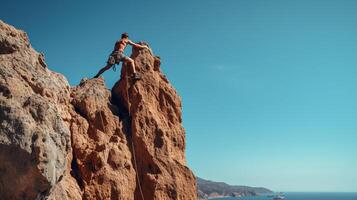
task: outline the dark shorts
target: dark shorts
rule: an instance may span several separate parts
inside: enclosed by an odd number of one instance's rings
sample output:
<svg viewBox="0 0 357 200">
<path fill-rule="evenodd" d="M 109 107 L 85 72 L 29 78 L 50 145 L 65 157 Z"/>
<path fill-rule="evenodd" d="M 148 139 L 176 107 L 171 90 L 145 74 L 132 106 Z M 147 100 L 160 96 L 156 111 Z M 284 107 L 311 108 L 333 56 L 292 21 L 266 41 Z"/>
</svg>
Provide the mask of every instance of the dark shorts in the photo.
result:
<svg viewBox="0 0 357 200">
<path fill-rule="evenodd" d="M 119 61 L 124 61 L 129 59 L 129 57 L 125 56 L 123 53 L 115 51 L 116 52 L 112 52 L 109 57 L 107 61 L 107 64 L 110 65 L 118 64 L 121 62 Z"/>
</svg>

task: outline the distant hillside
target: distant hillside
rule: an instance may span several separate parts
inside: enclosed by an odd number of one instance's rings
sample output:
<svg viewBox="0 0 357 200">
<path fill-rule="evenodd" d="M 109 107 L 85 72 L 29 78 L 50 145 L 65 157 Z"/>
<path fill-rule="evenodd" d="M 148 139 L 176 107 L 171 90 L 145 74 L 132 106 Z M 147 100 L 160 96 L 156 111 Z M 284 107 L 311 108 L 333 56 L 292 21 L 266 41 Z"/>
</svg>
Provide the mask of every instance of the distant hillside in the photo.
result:
<svg viewBox="0 0 357 200">
<path fill-rule="evenodd" d="M 215 182 L 196 177 L 197 179 L 198 193 L 198 197 L 200 200 L 207 199 L 223 197 L 233 197 L 250 196 L 254 196 L 262 194 L 272 193 L 272 191 L 268 189 L 261 187 L 236 186 L 229 185 L 223 182 Z"/>
</svg>

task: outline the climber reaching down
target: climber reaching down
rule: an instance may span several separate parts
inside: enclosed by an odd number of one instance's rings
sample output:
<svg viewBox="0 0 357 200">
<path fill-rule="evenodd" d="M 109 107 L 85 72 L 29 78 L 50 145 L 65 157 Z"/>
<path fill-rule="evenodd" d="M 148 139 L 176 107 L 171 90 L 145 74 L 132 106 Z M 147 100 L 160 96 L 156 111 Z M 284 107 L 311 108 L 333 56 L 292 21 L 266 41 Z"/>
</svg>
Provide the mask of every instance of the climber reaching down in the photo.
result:
<svg viewBox="0 0 357 200">
<path fill-rule="evenodd" d="M 123 33 L 120 40 L 115 43 L 114 49 L 110 55 L 107 62 L 107 65 L 101 69 L 100 70 L 96 76 L 93 77 L 97 79 L 100 75 L 113 66 L 120 63 L 120 61 L 128 63 L 131 67 L 133 72 L 132 77 L 135 81 L 140 79 L 140 77 L 137 73 L 135 68 L 135 64 L 134 60 L 124 54 L 124 50 L 128 44 L 133 46 L 135 47 L 148 49 L 151 51 L 148 46 L 142 45 L 135 43 L 130 40 L 129 39 L 128 33 Z"/>
</svg>

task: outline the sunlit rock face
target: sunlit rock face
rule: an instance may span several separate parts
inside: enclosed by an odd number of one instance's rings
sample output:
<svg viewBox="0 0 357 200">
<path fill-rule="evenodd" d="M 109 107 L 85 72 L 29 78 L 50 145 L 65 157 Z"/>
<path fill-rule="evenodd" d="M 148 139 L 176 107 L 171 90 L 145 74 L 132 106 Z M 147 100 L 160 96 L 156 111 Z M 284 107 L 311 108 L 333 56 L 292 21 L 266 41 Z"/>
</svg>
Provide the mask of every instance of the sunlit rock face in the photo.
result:
<svg viewBox="0 0 357 200">
<path fill-rule="evenodd" d="M 182 126 L 181 101 L 178 95 L 160 69 L 160 59 L 147 50 L 133 49 L 132 57 L 143 79 L 135 82 L 127 78 L 129 74 L 125 65 L 122 70 L 120 79 L 110 91 L 106 87 L 102 78 L 94 79 L 83 79 L 79 85 L 71 88 L 64 76 L 48 69 L 43 56 L 32 48 L 26 33 L 0 21 L 0 195 L 1 199 L 109 199 L 171 199 L 196 199 L 196 181 L 194 176 L 186 165 L 185 152 L 185 132 Z"/>
</svg>

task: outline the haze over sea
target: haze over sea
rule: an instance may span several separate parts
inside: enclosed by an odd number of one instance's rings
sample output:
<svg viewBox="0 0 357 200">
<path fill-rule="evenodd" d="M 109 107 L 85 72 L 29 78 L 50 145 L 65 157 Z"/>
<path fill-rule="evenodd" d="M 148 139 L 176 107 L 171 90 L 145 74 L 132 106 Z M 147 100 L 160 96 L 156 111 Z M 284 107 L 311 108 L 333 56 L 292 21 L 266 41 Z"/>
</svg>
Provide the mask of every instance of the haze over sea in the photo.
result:
<svg viewBox="0 0 357 200">
<path fill-rule="evenodd" d="M 357 200 L 357 193 L 332 193 L 328 192 L 322 193 L 314 193 L 310 192 L 306 193 L 300 192 L 293 192 L 291 193 L 284 193 L 285 199 L 286 200 Z M 267 196 L 251 196 L 251 197 L 231 198 L 219 198 L 213 200 L 271 200 L 274 198 Z"/>
</svg>

